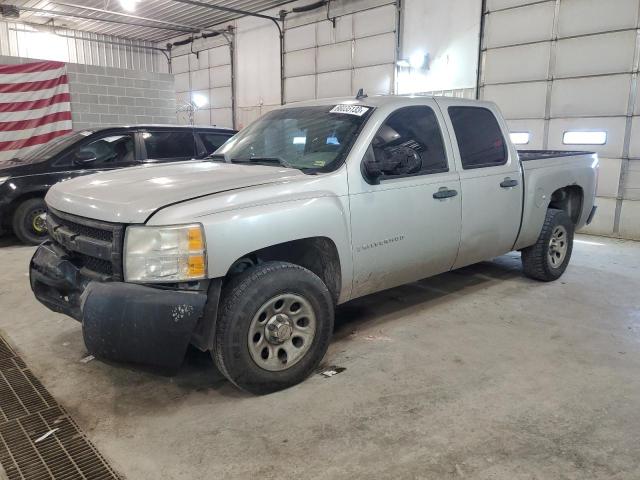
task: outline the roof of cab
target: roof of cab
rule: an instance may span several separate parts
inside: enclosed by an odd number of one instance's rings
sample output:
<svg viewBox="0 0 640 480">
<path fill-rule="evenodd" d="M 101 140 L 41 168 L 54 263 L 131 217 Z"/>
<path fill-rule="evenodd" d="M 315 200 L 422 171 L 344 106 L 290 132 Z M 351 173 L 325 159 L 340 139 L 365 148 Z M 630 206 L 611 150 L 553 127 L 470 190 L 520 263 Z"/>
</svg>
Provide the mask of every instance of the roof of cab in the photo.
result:
<svg viewBox="0 0 640 480">
<path fill-rule="evenodd" d="M 284 108 L 312 106 L 327 105 L 334 105 L 346 103 L 353 105 L 358 105 L 380 107 L 391 104 L 396 103 L 401 99 L 404 103 L 408 100 L 415 99 L 417 104 L 422 99 L 427 98 L 431 98 L 435 99 L 444 98 L 448 101 L 454 102 L 467 103 L 471 101 L 480 104 L 486 104 L 490 102 L 480 100 L 450 97 L 437 96 L 428 94 L 410 95 L 379 95 L 375 94 L 357 99 L 356 96 L 344 97 L 339 97 L 302 101 L 285 105 Z"/>
</svg>

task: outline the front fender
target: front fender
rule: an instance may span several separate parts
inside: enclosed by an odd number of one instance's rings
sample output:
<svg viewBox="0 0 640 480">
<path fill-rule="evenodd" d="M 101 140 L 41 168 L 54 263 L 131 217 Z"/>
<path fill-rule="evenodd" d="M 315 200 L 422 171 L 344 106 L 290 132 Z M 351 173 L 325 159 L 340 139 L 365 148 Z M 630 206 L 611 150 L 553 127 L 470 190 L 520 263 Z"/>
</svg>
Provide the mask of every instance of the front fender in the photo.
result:
<svg viewBox="0 0 640 480">
<path fill-rule="evenodd" d="M 338 302 L 346 301 L 351 294 L 352 276 L 352 261 L 349 238 L 350 232 L 347 197 L 325 196 L 315 198 L 256 206 L 213 214 L 200 219 L 205 228 L 208 252 L 208 269 L 210 278 L 224 277 L 235 261 L 254 251 L 275 245 L 296 240 L 315 237 L 327 237 L 335 244 L 340 260 L 342 286 Z"/>
</svg>

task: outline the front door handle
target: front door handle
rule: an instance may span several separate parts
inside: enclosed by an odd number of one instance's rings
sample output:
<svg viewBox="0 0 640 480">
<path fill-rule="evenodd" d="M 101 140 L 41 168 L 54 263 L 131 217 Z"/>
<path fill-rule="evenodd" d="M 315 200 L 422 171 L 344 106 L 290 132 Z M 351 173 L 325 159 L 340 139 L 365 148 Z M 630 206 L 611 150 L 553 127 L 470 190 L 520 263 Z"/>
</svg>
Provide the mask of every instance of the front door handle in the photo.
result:
<svg viewBox="0 0 640 480">
<path fill-rule="evenodd" d="M 510 188 L 514 187 L 518 185 L 518 181 L 517 180 L 506 177 L 500 184 L 501 187 L 504 188 Z"/>
<path fill-rule="evenodd" d="M 444 199 L 456 196 L 459 193 L 455 190 L 451 190 L 446 187 L 441 187 L 438 191 L 433 194 L 433 198 L 436 199 Z"/>
</svg>

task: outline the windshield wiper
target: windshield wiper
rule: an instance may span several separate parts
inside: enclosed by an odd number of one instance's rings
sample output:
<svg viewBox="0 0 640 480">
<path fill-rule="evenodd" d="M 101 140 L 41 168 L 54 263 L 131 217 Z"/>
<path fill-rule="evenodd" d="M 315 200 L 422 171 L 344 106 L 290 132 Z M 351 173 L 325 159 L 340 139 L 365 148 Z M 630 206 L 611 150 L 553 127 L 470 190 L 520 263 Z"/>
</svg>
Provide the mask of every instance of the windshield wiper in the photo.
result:
<svg viewBox="0 0 640 480">
<path fill-rule="evenodd" d="M 225 158 L 224 154 L 219 154 L 213 153 L 209 155 L 205 157 L 204 156 L 204 160 L 212 160 L 226 162 L 226 158 Z"/>
<path fill-rule="evenodd" d="M 278 157 L 249 157 L 251 158 L 235 159 L 231 159 L 231 163 L 259 164 L 266 165 L 272 165 L 274 164 L 288 168 L 300 169 L 288 163 L 286 160 Z"/>
</svg>

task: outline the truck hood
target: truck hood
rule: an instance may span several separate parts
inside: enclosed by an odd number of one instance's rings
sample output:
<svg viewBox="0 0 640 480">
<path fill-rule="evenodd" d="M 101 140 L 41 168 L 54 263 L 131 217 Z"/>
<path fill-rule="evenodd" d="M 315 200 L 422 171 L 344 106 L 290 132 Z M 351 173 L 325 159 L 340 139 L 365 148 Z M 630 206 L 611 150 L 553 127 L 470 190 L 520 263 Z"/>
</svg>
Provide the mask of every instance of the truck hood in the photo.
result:
<svg viewBox="0 0 640 480">
<path fill-rule="evenodd" d="M 306 175 L 297 170 L 274 166 L 242 165 L 208 161 L 189 161 L 160 165 L 151 165 L 122 169 L 76 178 L 59 183 L 50 189 L 46 197 L 47 204 L 56 210 L 93 219 L 122 223 L 143 223 L 155 212 L 162 207 L 205 196 L 227 191 L 286 181 Z"/>
</svg>

